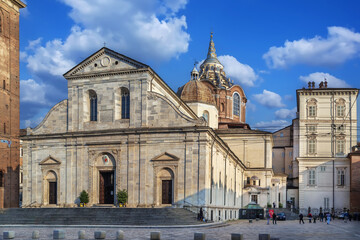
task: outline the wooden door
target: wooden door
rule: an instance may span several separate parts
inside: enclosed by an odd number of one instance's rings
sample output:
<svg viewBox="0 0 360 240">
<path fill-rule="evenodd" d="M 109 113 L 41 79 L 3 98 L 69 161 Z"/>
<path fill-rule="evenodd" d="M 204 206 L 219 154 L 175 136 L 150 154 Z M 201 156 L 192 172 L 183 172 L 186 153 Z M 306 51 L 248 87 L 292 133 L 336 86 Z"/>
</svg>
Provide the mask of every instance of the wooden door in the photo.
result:
<svg viewBox="0 0 360 240">
<path fill-rule="evenodd" d="M 57 204 L 57 182 L 49 182 L 49 204 Z"/>
<path fill-rule="evenodd" d="M 114 204 L 114 171 L 103 171 L 105 172 L 100 172 L 99 192 L 99 203 L 102 204 Z"/>
<path fill-rule="evenodd" d="M 172 204 L 172 180 L 162 180 L 162 204 Z"/>
</svg>

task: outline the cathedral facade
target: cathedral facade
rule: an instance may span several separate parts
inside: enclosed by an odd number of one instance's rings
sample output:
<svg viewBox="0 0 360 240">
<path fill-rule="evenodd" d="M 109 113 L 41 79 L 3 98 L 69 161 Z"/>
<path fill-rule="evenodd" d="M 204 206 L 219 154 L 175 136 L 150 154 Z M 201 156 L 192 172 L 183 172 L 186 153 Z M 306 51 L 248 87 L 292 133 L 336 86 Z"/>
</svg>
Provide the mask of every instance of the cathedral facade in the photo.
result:
<svg viewBox="0 0 360 240">
<path fill-rule="evenodd" d="M 186 207 L 196 212 L 202 206 L 206 218 L 214 221 L 238 218 L 238 210 L 250 202 L 255 202 L 264 207 L 269 203 L 285 203 L 286 176 L 275 175 L 272 169 L 272 133 L 253 130 L 245 123 L 246 105 L 246 97 L 243 89 L 227 78 L 223 67 L 216 57 L 214 42 L 211 37 L 207 59 L 202 64 L 199 71 L 194 67 L 189 81 L 175 93 L 149 66 L 104 47 L 63 75 L 68 81 L 68 98 L 54 106 L 36 128 L 28 129 L 23 138 L 23 207 L 37 207 L 48 206 L 71 207 L 77 205 L 80 192 L 85 189 L 90 195 L 90 205 L 116 204 L 116 193 L 124 188 L 128 191 L 128 207 Z"/>
</svg>

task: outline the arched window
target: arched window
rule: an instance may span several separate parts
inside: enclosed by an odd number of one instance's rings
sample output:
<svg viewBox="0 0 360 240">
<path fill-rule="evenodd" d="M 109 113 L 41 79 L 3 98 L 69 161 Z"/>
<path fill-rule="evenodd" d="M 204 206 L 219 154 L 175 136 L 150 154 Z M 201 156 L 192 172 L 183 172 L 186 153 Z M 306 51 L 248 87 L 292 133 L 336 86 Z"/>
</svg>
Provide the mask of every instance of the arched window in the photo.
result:
<svg viewBox="0 0 360 240">
<path fill-rule="evenodd" d="M 316 117 L 317 113 L 317 101 L 314 99 L 310 99 L 307 104 L 308 117 Z"/>
<path fill-rule="evenodd" d="M 89 90 L 89 94 L 90 108 L 90 121 L 97 121 L 97 95 L 95 91 L 91 90 Z"/>
<path fill-rule="evenodd" d="M 130 97 L 129 90 L 126 88 L 121 88 L 121 118 L 124 119 L 129 119 L 130 117 Z"/>
<path fill-rule="evenodd" d="M 345 100 L 341 98 L 341 99 L 336 100 L 336 116 L 339 117 L 344 117 L 345 115 Z"/>
<path fill-rule="evenodd" d="M 209 124 L 209 112 L 205 110 L 203 113 L 203 116 L 208 126 Z"/>
<path fill-rule="evenodd" d="M 233 99 L 233 115 L 240 116 L 240 95 L 236 92 L 235 94 L 234 92 Z"/>
</svg>

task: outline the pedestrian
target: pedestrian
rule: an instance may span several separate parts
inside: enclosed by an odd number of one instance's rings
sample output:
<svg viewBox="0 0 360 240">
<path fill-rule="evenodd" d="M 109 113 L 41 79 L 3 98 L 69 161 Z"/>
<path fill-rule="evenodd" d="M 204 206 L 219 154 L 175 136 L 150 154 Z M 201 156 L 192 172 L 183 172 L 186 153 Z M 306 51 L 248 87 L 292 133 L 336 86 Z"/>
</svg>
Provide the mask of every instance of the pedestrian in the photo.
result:
<svg viewBox="0 0 360 240">
<path fill-rule="evenodd" d="M 304 225 L 303 217 L 303 215 L 301 212 L 299 215 L 299 224 L 301 224 L 301 221 Z"/>
<path fill-rule="evenodd" d="M 331 216 L 331 214 L 329 213 L 326 214 L 327 224 L 330 224 Z"/>
<path fill-rule="evenodd" d="M 203 210 L 202 207 L 200 207 L 199 214 L 199 220 L 202 221 L 203 221 L 203 216 L 204 218 L 203 214 Z"/>
<path fill-rule="evenodd" d="M 347 223 L 348 217 L 348 212 L 345 212 L 344 215 L 344 222 Z"/>
<path fill-rule="evenodd" d="M 319 215 L 320 222 L 323 222 L 324 215 L 321 211 Z"/>
<path fill-rule="evenodd" d="M 269 225 L 269 222 L 271 217 L 269 211 L 267 211 L 266 216 L 267 221 L 267 225 Z"/>
<path fill-rule="evenodd" d="M 312 221 L 312 214 L 309 212 L 308 216 L 309 222 L 310 224 Z"/>
<path fill-rule="evenodd" d="M 316 213 L 313 217 L 313 223 L 316 223 L 317 216 Z"/>
<path fill-rule="evenodd" d="M 275 213 L 275 211 L 272 216 L 273 224 L 277 224 L 277 218 L 276 220 L 277 217 Z"/>
<path fill-rule="evenodd" d="M 276 208 L 276 205 L 274 201 L 273 204 L 273 208 Z"/>
</svg>

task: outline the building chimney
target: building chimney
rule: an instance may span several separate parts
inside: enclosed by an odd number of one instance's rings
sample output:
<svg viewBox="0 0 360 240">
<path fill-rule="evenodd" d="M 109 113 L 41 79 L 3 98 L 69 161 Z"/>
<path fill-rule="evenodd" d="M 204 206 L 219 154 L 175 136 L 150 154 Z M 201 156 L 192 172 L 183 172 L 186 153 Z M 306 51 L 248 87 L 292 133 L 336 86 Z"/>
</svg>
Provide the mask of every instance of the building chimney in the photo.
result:
<svg viewBox="0 0 360 240">
<path fill-rule="evenodd" d="M 325 84 L 325 88 L 327 88 L 327 83 L 326 78 L 324 84 Z"/>
<path fill-rule="evenodd" d="M 315 87 L 315 82 L 313 80 L 312 85 L 313 90 Z"/>
<path fill-rule="evenodd" d="M 309 80 L 308 85 L 309 90 L 311 87 L 311 82 Z"/>
<path fill-rule="evenodd" d="M 323 88 L 324 83 L 323 82 L 322 80 L 319 84 L 319 88 Z"/>
</svg>

